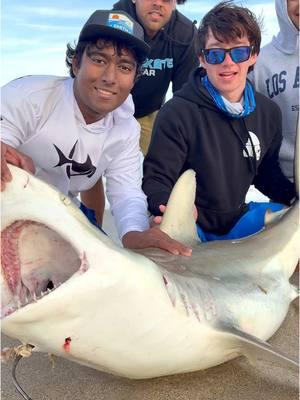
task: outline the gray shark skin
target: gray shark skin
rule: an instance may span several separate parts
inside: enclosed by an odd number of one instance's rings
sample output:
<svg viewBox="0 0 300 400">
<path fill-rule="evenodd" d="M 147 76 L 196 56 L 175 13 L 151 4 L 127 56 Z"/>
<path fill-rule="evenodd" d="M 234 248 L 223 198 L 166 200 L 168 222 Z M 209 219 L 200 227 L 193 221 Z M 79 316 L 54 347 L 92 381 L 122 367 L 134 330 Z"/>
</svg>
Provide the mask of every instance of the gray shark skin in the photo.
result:
<svg viewBox="0 0 300 400">
<path fill-rule="evenodd" d="M 283 322 L 290 303 L 297 295 L 297 290 L 288 282 L 299 260 L 299 208 L 297 203 L 285 212 L 273 215 L 266 227 L 257 234 L 241 240 L 201 243 L 197 240 L 193 220 L 193 210 L 195 179 L 193 171 L 184 172 L 173 190 L 161 228 L 171 236 L 192 245 L 194 254 L 190 257 L 175 256 L 158 249 L 148 249 L 138 252 L 122 249 L 91 225 L 71 201 L 48 185 L 16 167 L 10 167 L 14 178 L 2 194 L 2 264 L 1 287 L 2 302 L 1 313 L 2 331 L 7 335 L 34 346 L 34 350 L 55 354 L 93 368 L 130 378 L 149 378 L 209 368 L 241 355 L 251 358 L 265 358 L 287 366 L 297 367 L 297 361 L 275 350 L 265 341 L 273 335 Z"/>
</svg>

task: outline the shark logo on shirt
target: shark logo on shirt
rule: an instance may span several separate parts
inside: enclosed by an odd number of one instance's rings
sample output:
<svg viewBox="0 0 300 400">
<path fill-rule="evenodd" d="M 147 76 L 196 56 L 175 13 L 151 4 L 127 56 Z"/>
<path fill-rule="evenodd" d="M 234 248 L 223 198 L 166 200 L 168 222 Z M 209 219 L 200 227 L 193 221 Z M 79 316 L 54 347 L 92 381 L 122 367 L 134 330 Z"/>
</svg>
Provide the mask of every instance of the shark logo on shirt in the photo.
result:
<svg viewBox="0 0 300 400">
<path fill-rule="evenodd" d="M 80 163 L 74 160 L 73 161 L 73 157 L 78 140 L 77 140 L 71 150 L 68 156 L 65 156 L 63 152 L 54 144 L 53 144 L 57 152 L 59 157 L 59 161 L 55 167 L 58 167 L 67 164 L 66 171 L 69 180 L 71 176 L 80 176 L 85 175 L 89 178 L 91 178 L 94 174 L 96 170 L 96 168 L 92 163 L 90 156 L 88 154 L 86 160 L 84 163 Z"/>
</svg>

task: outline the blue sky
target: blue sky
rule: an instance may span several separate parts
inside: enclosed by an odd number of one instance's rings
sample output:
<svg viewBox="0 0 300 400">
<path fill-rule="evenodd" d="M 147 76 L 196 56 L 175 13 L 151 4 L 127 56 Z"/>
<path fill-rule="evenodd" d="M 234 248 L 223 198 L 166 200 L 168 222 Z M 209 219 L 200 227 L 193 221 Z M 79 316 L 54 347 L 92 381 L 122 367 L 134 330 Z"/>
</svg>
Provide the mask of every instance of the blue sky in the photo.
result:
<svg viewBox="0 0 300 400">
<path fill-rule="evenodd" d="M 81 28 L 89 16 L 97 9 L 110 9 L 116 0 L 53 0 L 49 1 L 33 0 L 2 0 L 1 10 L 2 42 L 1 76 L 0 81 L 1 86 L 11 80 L 24 75 L 33 74 L 67 75 L 67 70 L 64 64 L 66 44 L 77 39 Z M 264 19 L 263 44 L 267 43 L 278 30 L 278 26 L 275 11 L 274 0 L 243 0 L 242 4 L 248 7 L 258 15 L 262 15 Z M 220 2 L 213 0 L 187 0 L 186 4 L 177 8 L 190 19 L 199 21 L 204 14 L 214 5 Z"/>
</svg>

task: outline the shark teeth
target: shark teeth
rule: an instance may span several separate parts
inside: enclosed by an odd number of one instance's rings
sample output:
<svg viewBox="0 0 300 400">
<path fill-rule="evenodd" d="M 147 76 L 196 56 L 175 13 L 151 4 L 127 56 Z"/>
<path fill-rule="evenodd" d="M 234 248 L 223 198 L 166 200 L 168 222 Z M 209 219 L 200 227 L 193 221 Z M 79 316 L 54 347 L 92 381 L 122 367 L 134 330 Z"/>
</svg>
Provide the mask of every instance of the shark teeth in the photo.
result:
<svg viewBox="0 0 300 400">
<path fill-rule="evenodd" d="M 5 317 L 22 308 L 27 305 L 32 304 L 37 302 L 43 298 L 48 295 L 56 289 L 63 283 L 60 282 L 55 284 L 54 284 L 52 289 L 48 288 L 44 291 L 41 291 L 39 295 L 35 292 L 34 292 L 30 294 L 28 290 L 26 296 L 25 294 L 23 300 L 19 297 L 15 297 L 13 303 L 15 304 L 10 304 L 5 310 L 2 315 L 1 318 Z"/>
</svg>

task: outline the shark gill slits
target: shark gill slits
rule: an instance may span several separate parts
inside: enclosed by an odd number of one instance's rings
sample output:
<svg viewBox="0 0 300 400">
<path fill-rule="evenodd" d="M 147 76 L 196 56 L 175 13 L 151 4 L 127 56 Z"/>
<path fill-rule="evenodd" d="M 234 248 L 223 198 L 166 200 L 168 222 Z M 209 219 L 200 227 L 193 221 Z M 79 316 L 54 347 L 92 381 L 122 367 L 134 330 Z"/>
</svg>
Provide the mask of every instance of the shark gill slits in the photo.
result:
<svg viewBox="0 0 300 400">
<path fill-rule="evenodd" d="M 23 185 L 24 190 L 28 185 L 29 181 L 29 177 L 28 175 L 26 183 Z"/>
<path fill-rule="evenodd" d="M 267 294 L 268 293 L 266 289 L 264 289 L 261 285 L 257 285 L 258 288 L 265 294 Z"/>
</svg>

